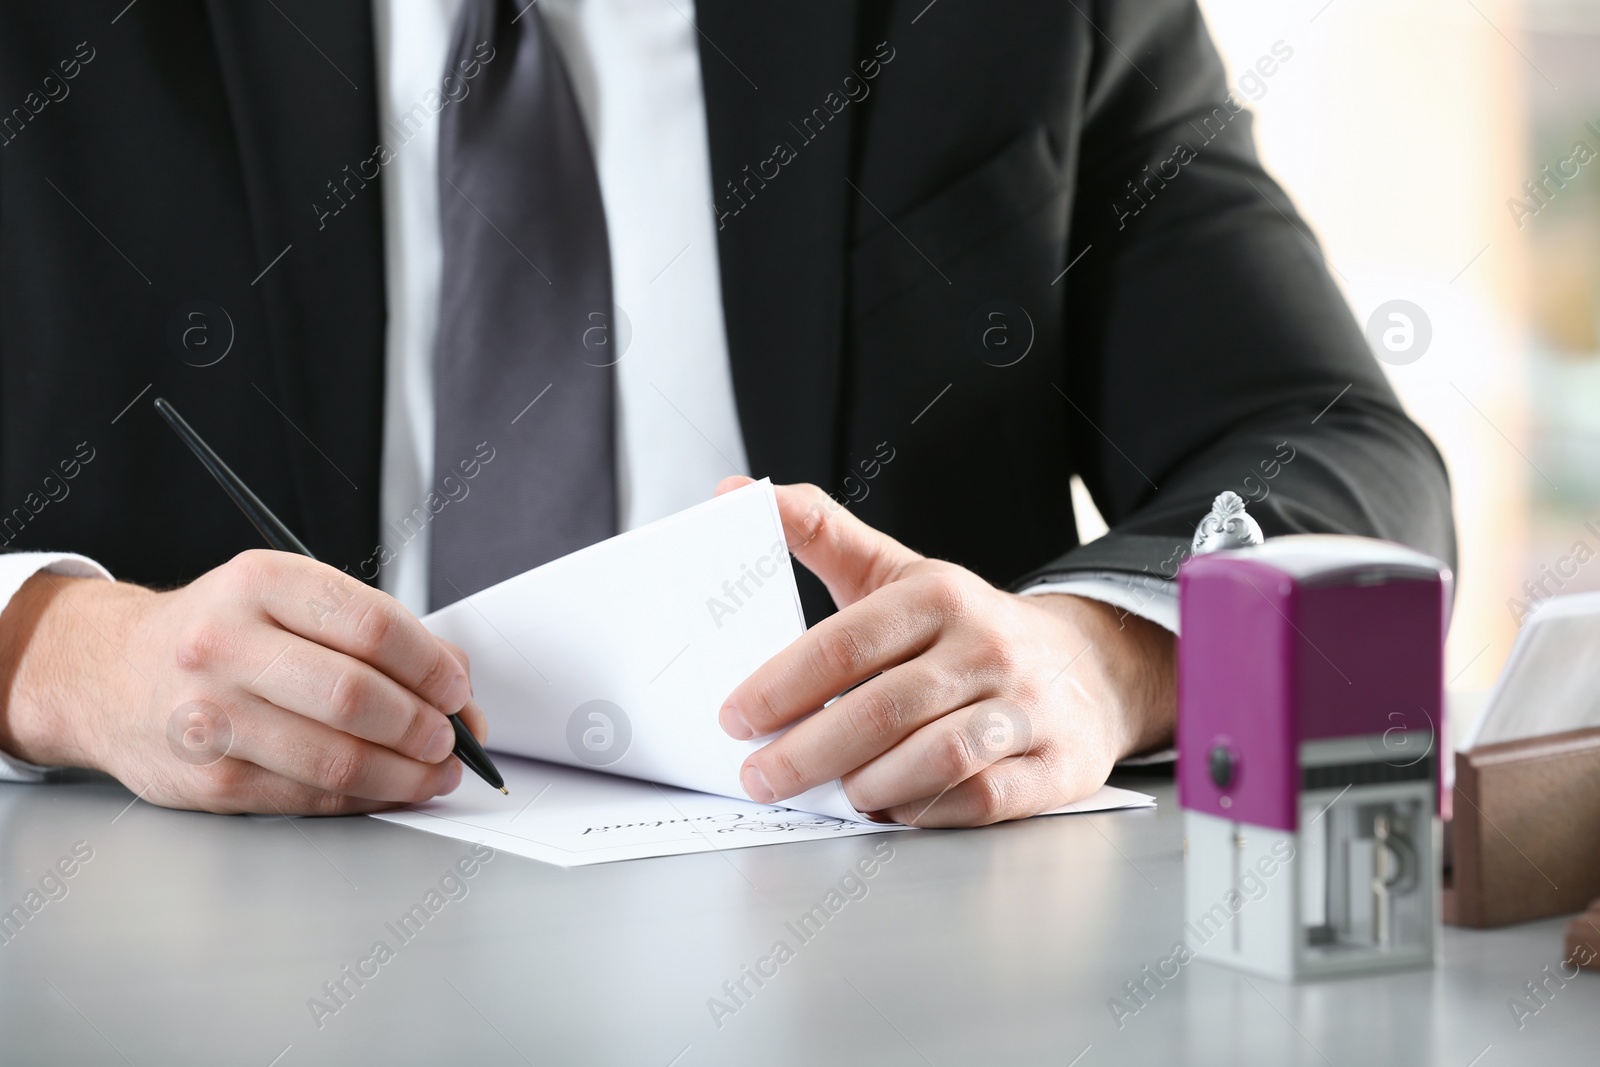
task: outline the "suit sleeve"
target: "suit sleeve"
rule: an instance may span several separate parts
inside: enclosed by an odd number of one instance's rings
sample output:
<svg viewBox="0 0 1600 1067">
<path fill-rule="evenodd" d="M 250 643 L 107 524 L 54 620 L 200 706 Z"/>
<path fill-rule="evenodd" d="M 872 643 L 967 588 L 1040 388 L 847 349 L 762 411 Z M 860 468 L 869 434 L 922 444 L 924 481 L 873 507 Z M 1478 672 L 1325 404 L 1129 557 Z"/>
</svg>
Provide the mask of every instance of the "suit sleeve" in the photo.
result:
<svg viewBox="0 0 1600 1067">
<path fill-rule="evenodd" d="M 1087 79 L 1071 242 L 1062 264 L 1082 256 L 1065 276 L 1071 436 L 1083 463 L 1080 472 L 1111 532 L 1036 569 L 1015 587 L 1085 570 L 1135 573 L 1158 583 L 1174 576 L 1198 523 L 1223 489 L 1238 492 L 1268 536 L 1308 532 L 1353 534 L 1399 541 L 1454 564 L 1455 547 L 1448 478 L 1438 451 L 1401 408 L 1334 282 L 1331 265 L 1284 192 L 1261 168 L 1253 146 L 1250 115 L 1229 94 L 1223 68 L 1193 0 L 1111 0 L 1082 8 L 1099 48 Z M 1282 44 L 1291 54 L 1278 77 L 1293 77 L 1292 47 Z"/>
</svg>

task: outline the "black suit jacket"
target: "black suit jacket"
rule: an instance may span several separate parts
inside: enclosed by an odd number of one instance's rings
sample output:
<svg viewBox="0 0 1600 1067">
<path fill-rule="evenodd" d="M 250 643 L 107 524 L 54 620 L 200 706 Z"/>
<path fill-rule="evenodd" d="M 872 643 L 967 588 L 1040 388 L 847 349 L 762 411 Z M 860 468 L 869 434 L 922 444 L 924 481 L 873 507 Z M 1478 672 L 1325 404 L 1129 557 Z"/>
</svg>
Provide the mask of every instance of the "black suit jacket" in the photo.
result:
<svg viewBox="0 0 1600 1067">
<path fill-rule="evenodd" d="M 1448 483 L 1437 451 L 1399 408 L 1293 205 L 1257 164 L 1249 131 L 1192 0 L 892 3 L 701 0 L 697 7 L 727 332 L 738 408 L 754 473 L 823 485 L 869 522 L 928 554 L 962 563 L 1002 586 L 1088 567 L 1168 575 L 1216 492 L 1238 490 L 1268 534 L 1329 530 L 1390 538 L 1453 559 Z M 134 582 L 180 584 L 258 540 L 149 406 L 165 394 L 323 559 L 355 571 L 377 545 L 385 319 L 381 181 L 349 180 L 382 137 L 368 0 L 143 0 L 7 5 L 0 11 L 0 517 L 5 547 L 77 549 Z M 1113 532 L 1078 547 L 1068 485 L 1080 473 Z M 807 585 L 808 610 L 825 611 L 818 586 Z"/>
</svg>

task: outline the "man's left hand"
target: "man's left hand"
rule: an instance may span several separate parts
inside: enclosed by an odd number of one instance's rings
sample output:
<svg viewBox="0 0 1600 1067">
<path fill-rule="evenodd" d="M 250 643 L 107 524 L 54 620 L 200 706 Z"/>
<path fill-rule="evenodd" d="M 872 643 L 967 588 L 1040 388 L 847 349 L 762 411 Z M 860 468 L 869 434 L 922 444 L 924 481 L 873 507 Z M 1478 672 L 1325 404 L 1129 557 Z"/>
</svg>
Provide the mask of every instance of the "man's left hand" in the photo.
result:
<svg viewBox="0 0 1600 1067">
<path fill-rule="evenodd" d="M 1087 796 L 1103 784 L 1116 760 L 1171 742 L 1175 706 L 1174 643 L 1169 631 L 1098 601 L 1067 595 L 1022 596 L 999 590 L 974 573 L 952 563 L 928 559 L 865 524 L 813 485 L 777 486 L 776 493 L 790 552 L 823 581 L 840 609 L 768 661 L 731 693 L 720 712 L 721 726 L 735 739 L 761 737 L 795 725 L 745 760 L 740 779 L 752 799 L 771 804 L 841 776 L 849 801 L 872 817 L 921 826 L 968 826 L 1026 817 Z M 719 494 L 748 483 L 745 477 L 721 482 Z"/>
</svg>

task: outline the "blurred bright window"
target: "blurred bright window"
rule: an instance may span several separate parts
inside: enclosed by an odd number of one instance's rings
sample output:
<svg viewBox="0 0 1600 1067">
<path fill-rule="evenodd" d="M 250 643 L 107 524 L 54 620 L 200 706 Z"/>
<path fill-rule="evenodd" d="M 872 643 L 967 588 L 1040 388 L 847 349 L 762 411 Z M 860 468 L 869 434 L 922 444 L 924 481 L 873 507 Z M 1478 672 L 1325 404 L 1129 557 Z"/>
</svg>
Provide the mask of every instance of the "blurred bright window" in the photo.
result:
<svg viewBox="0 0 1600 1067">
<path fill-rule="evenodd" d="M 1461 550 L 1448 671 L 1455 688 L 1486 689 L 1504 663 L 1524 606 L 1553 593 L 1600 589 L 1600 0 L 1201 0 L 1238 98 L 1257 114 L 1256 139 L 1266 164 L 1307 216 L 1361 325 L 1394 301 L 1413 303 L 1424 317 L 1393 337 L 1402 346 L 1411 327 L 1430 334 L 1426 351 L 1387 353 L 1386 370 L 1408 409 L 1441 447 L 1453 476 Z M 1288 49 L 1292 58 L 1259 66 L 1257 61 Z"/>
</svg>

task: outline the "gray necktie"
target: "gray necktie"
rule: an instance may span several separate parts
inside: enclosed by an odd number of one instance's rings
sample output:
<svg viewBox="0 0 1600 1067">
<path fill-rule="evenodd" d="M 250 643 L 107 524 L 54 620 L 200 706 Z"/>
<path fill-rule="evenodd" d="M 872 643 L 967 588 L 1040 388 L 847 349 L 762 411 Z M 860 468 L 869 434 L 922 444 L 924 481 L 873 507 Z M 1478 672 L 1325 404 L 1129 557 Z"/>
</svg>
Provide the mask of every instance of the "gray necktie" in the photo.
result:
<svg viewBox="0 0 1600 1067">
<path fill-rule="evenodd" d="M 594 160 L 566 70 L 537 9 L 507 0 L 465 0 L 455 27 L 446 86 L 468 85 L 466 95 L 444 105 L 440 118 L 439 176 L 443 248 L 441 306 L 435 365 L 435 491 L 442 500 L 432 523 L 429 602 L 435 608 L 611 535 L 616 531 L 614 463 L 610 261 L 604 212 Z"/>
</svg>

